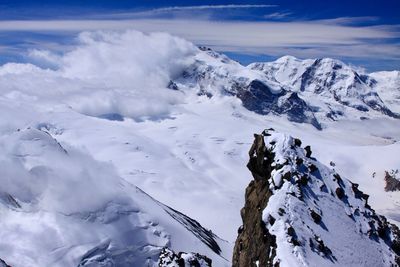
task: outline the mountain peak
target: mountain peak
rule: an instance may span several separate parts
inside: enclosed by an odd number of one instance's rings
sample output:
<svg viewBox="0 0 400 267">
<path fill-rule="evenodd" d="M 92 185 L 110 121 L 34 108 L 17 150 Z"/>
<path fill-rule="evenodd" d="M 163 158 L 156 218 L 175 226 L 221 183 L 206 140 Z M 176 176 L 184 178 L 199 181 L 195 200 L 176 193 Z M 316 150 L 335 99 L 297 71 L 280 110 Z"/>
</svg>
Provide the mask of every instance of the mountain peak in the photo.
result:
<svg viewBox="0 0 400 267">
<path fill-rule="evenodd" d="M 359 190 L 357 185 L 342 177 L 334 170 L 324 165 L 311 156 L 312 152 L 309 146 L 301 147 L 301 141 L 285 134 L 271 133 L 265 138 L 258 134 L 250 152 L 250 160 L 248 166 L 255 180 L 250 183 L 245 195 L 245 206 L 241 212 L 243 222 L 236 242 L 233 259 L 233 266 L 252 266 L 258 261 L 261 266 L 334 266 L 363 266 L 367 263 L 373 266 L 394 266 L 400 263 L 400 231 L 396 226 L 389 223 L 386 218 L 375 213 L 368 203 L 368 196 Z"/>
<path fill-rule="evenodd" d="M 289 55 L 284 55 L 286 56 L 283 56 L 277 59 L 276 62 L 284 62 L 297 61 L 301 61 L 301 60 L 293 56 Z"/>
</svg>

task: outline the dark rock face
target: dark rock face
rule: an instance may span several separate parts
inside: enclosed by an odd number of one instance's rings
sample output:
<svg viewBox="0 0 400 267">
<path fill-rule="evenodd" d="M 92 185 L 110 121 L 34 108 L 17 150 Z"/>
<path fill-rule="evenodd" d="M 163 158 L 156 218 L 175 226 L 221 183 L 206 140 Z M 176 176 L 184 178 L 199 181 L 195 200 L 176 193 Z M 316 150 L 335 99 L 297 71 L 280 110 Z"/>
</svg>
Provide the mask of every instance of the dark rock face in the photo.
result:
<svg viewBox="0 0 400 267">
<path fill-rule="evenodd" d="M 278 102 L 278 98 L 286 94 L 287 92 L 283 91 L 277 94 L 273 94 L 271 89 L 265 84 L 257 80 L 253 80 L 247 87 L 237 84 L 233 88 L 233 92 L 236 92 L 236 96 L 242 101 L 244 107 L 248 109 L 257 113 L 265 115 L 271 112 Z"/>
<path fill-rule="evenodd" d="M 241 211 L 241 215 L 243 223 L 238 234 L 234 249 L 232 264 L 235 267 L 250 267 L 257 266 L 257 261 L 260 266 L 273 266 L 273 259 L 275 254 L 276 244 L 275 237 L 269 233 L 262 218 L 262 213 L 267 205 L 269 198 L 272 194 L 269 188 L 268 179 L 270 175 L 271 169 L 270 165 L 273 159 L 274 155 L 265 149 L 264 141 L 262 135 L 255 135 L 255 140 L 253 145 L 249 152 L 250 156 L 250 160 L 248 166 L 255 180 L 251 181 L 249 185 L 246 189 L 245 198 L 245 205 Z M 272 224 L 276 221 L 272 217 L 268 221 Z"/>
<path fill-rule="evenodd" d="M 345 196 L 345 192 L 344 192 L 343 188 L 339 187 L 337 188 L 336 188 L 335 192 L 338 198 L 341 199 Z"/>
<path fill-rule="evenodd" d="M 266 180 L 251 181 L 246 190 L 245 199 L 245 206 L 242 208 L 241 213 L 243 224 L 242 230 L 239 234 L 235 244 L 232 263 L 232 266 L 237 267 L 250 267 L 257 266 L 255 262 L 259 261 L 259 266 L 273 266 L 272 260 L 275 253 L 276 244 L 275 237 L 268 232 L 262 219 L 262 211 L 266 206 L 271 195 L 269 188 L 268 181 Z M 270 222 L 274 222 L 274 218 L 271 218 Z M 272 258 L 268 256 L 272 254 Z"/>
<path fill-rule="evenodd" d="M 201 255 L 197 253 L 188 253 L 182 252 L 176 253 L 168 248 L 163 248 L 160 254 L 158 264 L 159 267 L 178 267 L 176 266 L 183 267 L 212 267 L 212 261 L 208 257 Z"/>
<path fill-rule="evenodd" d="M 236 95 L 242 102 L 244 107 L 259 114 L 265 115 L 270 113 L 279 114 L 286 114 L 289 121 L 300 123 L 309 123 L 318 129 L 322 129 L 321 125 L 315 117 L 312 110 L 304 100 L 295 92 L 289 92 L 283 89 L 278 93 L 272 93 L 272 89 L 262 82 L 257 80 L 254 80 L 246 87 L 236 84 L 233 88 L 234 95 Z M 282 101 L 282 104 L 278 103 Z"/>
<path fill-rule="evenodd" d="M 400 191 L 400 180 L 396 179 L 394 175 L 389 174 L 389 172 L 385 172 L 385 182 L 386 184 L 384 189 L 388 192 L 391 191 Z"/>
<path fill-rule="evenodd" d="M 250 159 L 247 165 L 248 168 L 251 172 L 255 180 L 262 180 L 269 177 L 271 170 L 270 164 L 273 157 L 272 153 L 266 160 L 264 156 L 266 152 L 265 149 L 265 145 L 263 136 L 255 134 L 255 139 L 249 151 L 249 155 Z"/>
<path fill-rule="evenodd" d="M 282 105 L 275 109 L 276 113 L 281 114 L 287 114 L 288 120 L 299 123 L 310 123 L 316 128 L 320 130 L 322 129 L 321 125 L 315 117 L 312 110 L 304 100 L 298 96 L 297 92 L 292 92 L 286 100 Z"/>
<path fill-rule="evenodd" d="M 0 259 L 0 267 L 13 267 L 9 265 L 4 261 L 5 260 Z"/>
<path fill-rule="evenodd" d="M 311 210 L 310 214 L 315 223 L 319 224 L 321 221 L 321 217 L 318 213 L 313 210 Z"/>
<path fill-rule="evenodd" d="M 173 218 L 184 226 L 187 230 L 191 232 L 202 242 L 206 245 L 213 251 L 220 256 L 221 249 L 216 240 L 217 236 L 213 234 L 211 230 L 206 229 L 200 225 L 200 223 L 193 219 L 180 212 L 165 205 L 163 205 L 164 210 Z"/>
</svg>

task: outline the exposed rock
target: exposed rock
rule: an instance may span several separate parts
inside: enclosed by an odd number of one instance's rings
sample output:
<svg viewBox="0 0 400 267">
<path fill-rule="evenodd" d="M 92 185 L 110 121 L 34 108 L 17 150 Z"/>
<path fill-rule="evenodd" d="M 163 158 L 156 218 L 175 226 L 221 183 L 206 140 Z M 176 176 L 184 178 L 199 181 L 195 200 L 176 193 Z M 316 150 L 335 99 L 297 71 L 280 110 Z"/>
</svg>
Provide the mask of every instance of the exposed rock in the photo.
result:
<svg viewBox="0 0 400 267">
<path fill-rule="evenodd" d="M 171 80 L 170 80 L 167 86 L 168 89 L 175 90 L 179 90 L 179 89 L 176 83 Z"/>
<path fill-rule="evenodd" d="M 400 191 L 400 180 L 396 179 L 395 174 L 392 174 L 392 175 L 388 172 L 386 170 L 385 175 L 385 182 L 386 184 L 384 189 L 388 192 L 391 191 Z"/>
<path fill-rule="evenodd" d="M 8 206 L 12 208 L 17 209 L 21 208 L 21 206 L 19 202 L 11 195 L 7 193 L 3 192 L 4 193 L 0 192 L 0 202 L 2 202 Z"/>
<path fill-rule="evenodd" d="M 203 255 L 196 253 L 188 253 L 182 252 L 176 253 L 168 248 L 163 248 L 160 254 L 158 264 L 159 267 L 211 267 L 212 263 L 211 259 Z"/>
<path fill-rule="evenodd" d="M 319 224 L 321 221 L 321 217 L 318 213 L 313 210 L 311 210 L 310 214 L 315 223 Z"/>
<path fill-rule="evenodd" d="M 307 175 L 302 175 L 297 181 L 297 183 L 303 186 L 306 186 L 308 182 L 309 179 Z"/>
<path fill-rule="evenodd" d="M 311 173 L 316 171 L 319 169 L 313 164 L 309 164 L 308 168 L 310 172 Z"/>
<path fill-rule="evenodd" d="M 294 140 L 294 145 L 300 147 L 301 147 L 302 142 L 301 141 L 300 139 L 296 138 Z"/>
<path fill-rule="evenodd" d="M 271 193 L 269 189 L 269 185 L 267 179 L 252 181 L 246 189 L 245 200 L 245 205 L 242 209 L 241 212 L 243 223 L 243 231 L 239 233 L 235 244 L 233 257 L 232 266 L 237 267 L 250 267 L 257 266 L 255 261 L 259 261 L 259 266 L 273 266 L 272 259 L 269 255 L 275 255 L 276 242 L 274 236 L 270 235 L 262 219 L 262 212 L 266 206 Z M 272 225 L 275 221 L 274 218 L 270 218 L 270 222 Z"/>
<path fill-rule="evenodd" d="M 303 164 L 303 159 L 298 157 L 297 159 L 296 157 L 296 164 L 299 165 Z"/>
<path fill-rule="evenodd" d="M 249 155 L 250 159 L 247 165 L 248 168 L 251 172 L 255 180 L 259 180 L 268 179 L 270 175 L 271 169 L 271 165 L 269 164 L 272 160 L 273 154 L 269 153 L 266 150 L 264 139 L 263 135 L 259 134 L 254 134 L 254 141 L 249 151 Z"/>
<path fill-rule="evenodd" d="M 306 157 L 310 158 L 312 153 L 311 148 L 309 145 L 307 146 L 305 146 L 304 149 L 306 152 Z"/>
<path fill-rule="evenodd" d="M 259 266 L 274 266 L 272 261 L 275 254 L 276 243 L 275 238 L 268 231 L 262 218 L 262 212 L 265 208 L 272 193 L 269 189 L 268 177 L 270 177 L 271 167 L 270 165 L 273 159 L 273 154 L 266 150 L 262 135 L 255 135 L 255 141 L 250 151 L 250 160 L 248 166 L 252 173 L 255 180 L 251 181 L 249 185 L 246 189 L 245 198 L 245 206 L 241 209 L 241 214 L 243 222 L 243 229 L 239 234 L 236 241 L 233 255 L 232 266 L 237 267 L 251 267 L 256 266 L 257 261 Z M 268 222 L 273 225 L 275 218 L 271 217 Z M 259 152 L 254 156 L 254 150 Z M 266 155 L 267 161 L 263 160 Z M 261 150 L 260 145 L 264 145 Z"/>
<path fill-rule="evenodd" d="M 335 192 L 338 198 L 341 199 L 345 196 L 345 192 L 344 191 L 341 187 L 337 187 L 339 188 L 336 188 Z"/>
<path fill-rule="evenodd" d="M 13 267 L 9 265 L 4 261 L 5 260 L 0 259 L 0 267 Z"/>
</svg>

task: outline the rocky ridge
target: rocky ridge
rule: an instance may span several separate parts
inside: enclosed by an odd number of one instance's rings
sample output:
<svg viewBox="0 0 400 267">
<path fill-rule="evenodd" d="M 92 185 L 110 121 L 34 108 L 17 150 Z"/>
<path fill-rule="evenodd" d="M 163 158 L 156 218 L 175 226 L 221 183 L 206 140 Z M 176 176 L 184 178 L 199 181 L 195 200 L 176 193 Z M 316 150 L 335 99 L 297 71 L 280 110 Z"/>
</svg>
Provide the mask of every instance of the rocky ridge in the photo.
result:
<svg viewBox="0 0 400 267">
<path fill-rule="evenodd" d="M 212 267 L 212 260 L 205 256 L 201 255 L 197 253 L 188 253 L 182 252 L 176 253 L 170 249 L 164 248 L 161 252 L 159 258 L 158 267 L 184 267 L 188 266 L 189 267 Z"/>
<path fill-rule="evenodd" d="M 323 165 L 313 157 L 310 146 L 302 148 L 300 140 L 283 134 L 274 133 L 263 141 L 261 135 L 257 135 L 250 153 L 250 160 L 248 166 L 255 180 L 251 181 L 245 193 L 245 205 L 241 212 L 243 224 L 239 229 L 233 256 L 233 266 L 398 266 L 400 262 L 400 231 L 396 226 L 389 223 L 385 217 L 377 214 L 368 204 L 368 196 L 359 190 L 357 185 L 342 177 L 333 169 Z"/>
</svg>

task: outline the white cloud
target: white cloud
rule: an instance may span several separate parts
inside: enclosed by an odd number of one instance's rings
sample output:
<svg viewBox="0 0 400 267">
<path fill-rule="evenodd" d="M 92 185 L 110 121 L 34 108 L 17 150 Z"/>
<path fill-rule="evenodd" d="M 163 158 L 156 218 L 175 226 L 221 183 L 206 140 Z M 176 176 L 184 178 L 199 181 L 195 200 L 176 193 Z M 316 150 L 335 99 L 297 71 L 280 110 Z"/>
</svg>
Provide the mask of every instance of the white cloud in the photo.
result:
<svg viewBox="0 0 400 267">
<path fill-rule="evenodd" d="M 137 19 L 107 20 L 103 19 L 95 20 L 57 20 L 11 21 L 0 21 L 0 32 L 15 31 L 48 32 L 56 34 L 69 34 L 82 31 L 105 30 L 120 30 L 133 29 L 145 32 L 167 32 L 186 39 L 196 44 L 210 46 L 222 51 L 227 51 L 241 53 L 264 54 L 276 56 L 290 54 L 300 57 L 348 57 L 370 59 L 398 59 L 400 54 L 398 44 L 390 43 L 400 36 L 399 25 L 387 25 L 357 26 L 353 24 L 363 21 L 375 21 L 376 17 L 343 17 L 329 20 L 299 21 L 289 21 L 285 22 L 271 21 L 233 21 L 227 20 L 219 21 L 195 19 Z M 207 6 L 197 6 L 195 7 L 184 7 L 190 9 L 211 8 Z M 286 14 L 274 13 L 270 16 L 286 16 Z M 162 9 L 173 9 L 182 7 L 168 7 Z M 211 6 L 215 8 L 224 8 L 224 6 Z"/>
<path fill-rule="evenodd" d="M 9 63 L 0 67 L 0 94 L 11 100 L 16 104 L 29 98 L 34 103 L 39 98 L 41 109 L 51 110 L 67 106 L 81 113 L 92 116 L 100 116 L 110 114 L 117 114 L 137 120 L 163 118 L 169 115 L 174 105 L 182 102 L 182 96 L 180 92 L 166 89 L 169 82 L 175 75 L 179 74 L 186 65 L 191 63 L 192 56 L 197 50 L 193 44 L 182 39 L 163 33 L 146 34 L 135 31 L 111 32 L 82 32 L 78 38 L 78 44 L 71 50 L 62 54 L 56 55 L 50 51 L 31 51 L 30 55 L 34 57 L 34 61 L 56 65 L 56 69 L 43 69 L 31 64 L 21 64 Z M 18 90 L 18 94 L 12 93 Z"/>
<path fill-rule="evenodd" d="M 293 14 L 290 12 L 275 12 L 273 13 L 267 14 L 263 16 L 264 18 L 268 19 L 272 19 L 276 20 L 283 19 L 288 17 Z"/>
<path fill-rule="evenodd" d="M 317 22 L 329 24 L 350 25 L 362 23 L 369 22 L 369 23 L 378 21 L 379 19 L 379 17 L 371 16 L 362 16 L 360 17 L 341 17 L 330 19 L 317 20 L 319 21 Z"/>
<path fill-rule="evenodd" d="M 198 10 L 227 9 L 240 9 L 259 8 L 263 8 L 276 7 L 277 5 L 255 4 L 229 4 L 227 5 L 209 5 L 187 6 L 175 6 L 158 8 L 147 11 L 143 11 L 145 12 L 152 13 L 160 13 L 174 11 Z"/>
</svg>

